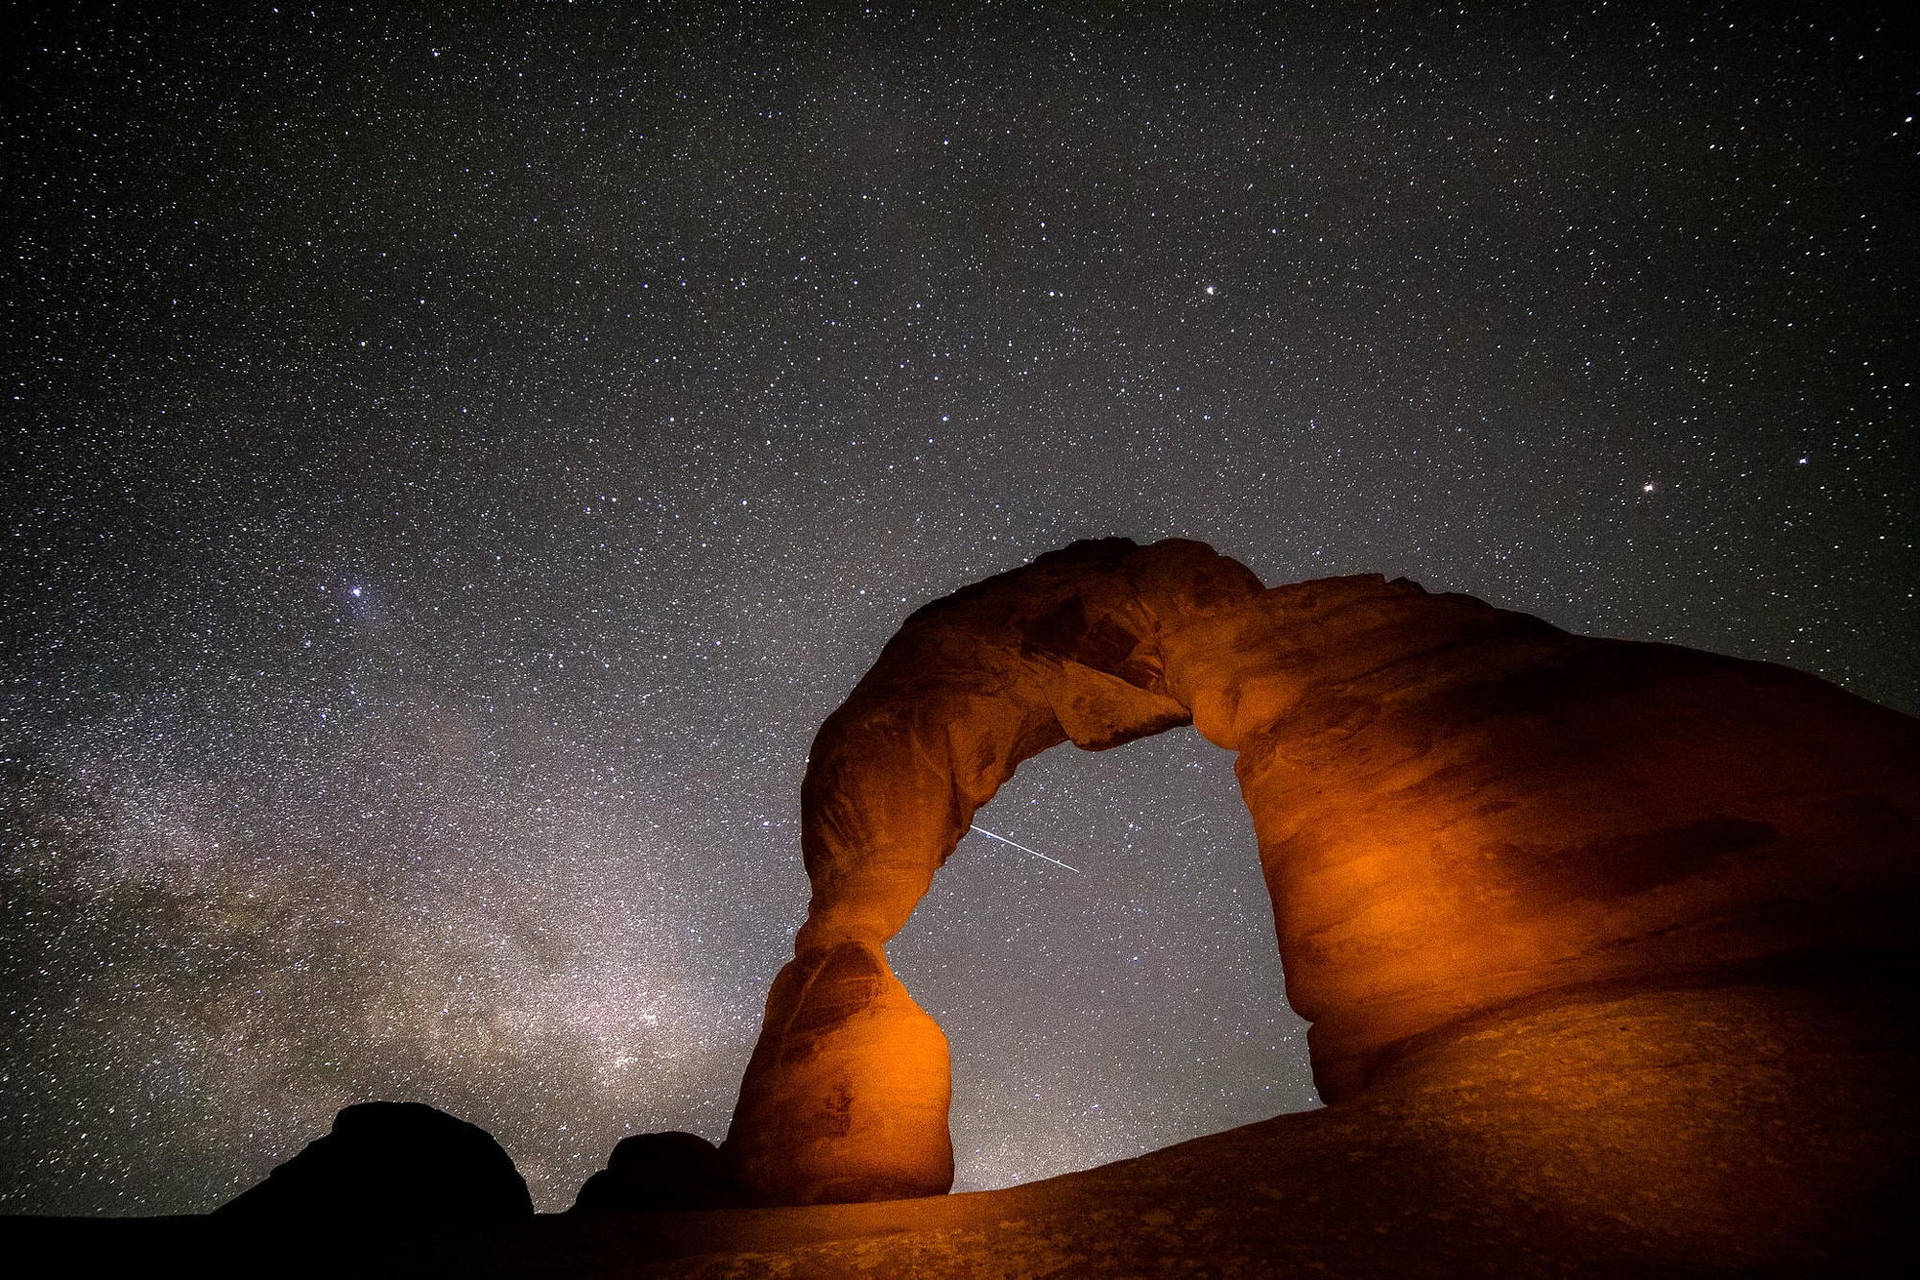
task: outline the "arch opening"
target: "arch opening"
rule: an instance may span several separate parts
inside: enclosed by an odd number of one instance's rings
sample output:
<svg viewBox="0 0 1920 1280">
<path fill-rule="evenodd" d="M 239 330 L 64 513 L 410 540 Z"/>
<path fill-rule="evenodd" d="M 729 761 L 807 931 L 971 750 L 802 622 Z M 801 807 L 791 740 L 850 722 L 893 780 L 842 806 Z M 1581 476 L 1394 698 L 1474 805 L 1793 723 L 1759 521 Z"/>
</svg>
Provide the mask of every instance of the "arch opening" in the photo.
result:
<svg viewBox="0 0 1920 1280">
<path fill-rule="evenodd" d="M 1097 755 L 1059 747 L 1028 759 L 973 821 L 1079 868 L 1078 875 L 978 833 L 967 834 L 887 953 L 895 974 L 950 1038 L 953 1083 L 950 1125 L 955 1155 L 955 1191 L 993 1189 L 1094 1166 L 1319 1103 L 1307 1061 L 1304 1023 L 1286 1006 L 1271 913 L 1229 756 L 1187 728 L 1177 728 Z"/>
</svg>

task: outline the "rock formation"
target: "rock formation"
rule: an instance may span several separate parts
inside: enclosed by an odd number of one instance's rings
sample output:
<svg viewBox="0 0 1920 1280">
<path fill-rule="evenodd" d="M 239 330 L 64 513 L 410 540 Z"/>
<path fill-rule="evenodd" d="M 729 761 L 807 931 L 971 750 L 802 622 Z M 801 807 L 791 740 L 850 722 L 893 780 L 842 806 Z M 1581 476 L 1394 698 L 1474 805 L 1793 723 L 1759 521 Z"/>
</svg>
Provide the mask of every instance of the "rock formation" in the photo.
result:
<svg viewBox="0 0 1920 1280">
<path fill-rule="evenodd" d="M 621 1140 L 610 1155 L 607 1168 L 593 1174 L 582 1187 L 570 1212 L 577 1213 L 707 1209 L 727 1207 L 735 1203 L 719 1149 L 703 1137 L 681 1131 L 630 1136 Z"/>
<path fill-rule="evenodd" d="M 338 1228 L 423 1228 L 504 1223 L 533 1216 L 528 1188 L 505 1151 L 485 1130 L 421 1103 L 368 1102 L 340 1110 L 329 1133 L 311 1143 L 258 1184 L 215 1211 L 215 1217 L 234 1222 L 277 1223 L 298 1221 Z"/>
<path fill-rule="evenodd" d="M 1920 810 L 1920 724 L 1790 669 L 1667 646 L 1580 637 L 1479 601 L 1368 575 L 1265 589 L 1246 568 L 1195 542 L 1076 544 L 931 604 L 912 615 L 816 738 L 802 792 L 803 855 L 814 893 L 791 960 L 775 981 L 725 1149 L 735 1182 L 761 1203 L 800 1204 L 938 1194 L 951 1185 L 946 1041 L 889 970 L 884 952 L 983 803 L 1025 758 L 1065 740 L 1095 751 L 1184 723 L 1233 752 L 1273 904 L 1290 1005 L 1308 1020 L 1316 1080 L 1329 1103 L 1355 1097 L 1408 1062 L 1452 1063 L 1422 1088 L 1472 1076 L 1449 1045 L 1488 1043 L 1488 1019 L 1589 993 L 1656 992 L 1738 980 L 1847 953 L 1911 957 Z"/>
</svg>

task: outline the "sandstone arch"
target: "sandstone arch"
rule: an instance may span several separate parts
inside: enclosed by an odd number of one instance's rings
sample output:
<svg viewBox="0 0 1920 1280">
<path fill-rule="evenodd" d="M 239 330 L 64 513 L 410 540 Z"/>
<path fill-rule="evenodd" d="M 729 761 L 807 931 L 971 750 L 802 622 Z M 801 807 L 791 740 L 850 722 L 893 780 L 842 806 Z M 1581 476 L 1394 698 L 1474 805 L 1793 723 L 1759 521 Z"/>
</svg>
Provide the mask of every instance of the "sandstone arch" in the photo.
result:
<svg viewBox="0 0 1920 1280">
<path fill-rule="evenodd" d="M 1265 589 L 1246 568 L 1197 542 L 1105 540 L 1076 544 L 932 603 L 911 616 L 816 738 L 803 789 L 803 851 L 814 894 L 791 960 L 775 981 L 725 1149 L 732 1176 L 747 1194 L 767 1203 L 814 1203 L 943 1193 L 952 1184 L 946 1040 L 888 969 L 883 946 L 903 925 L 974 814 L 1025 758 L 1065 740 L 1096 751 L 1190 721 L 1211 741 L 1238 754 L 1236 770 L 1254 824 L 1293 1009 L 1308 1020 L 1315 1077 L 1329 1103 L 1351 1096 L 1408 1051 L 1526 999 L 1596 987 L 1706 981 L 1730 967 L 1845 947 L 1906 953 L 1920 814 L 1920 724 L 1795 671 L 1667 646 L 1580 637 L 1471 599 L 1369 575 Z"/>
</svg>

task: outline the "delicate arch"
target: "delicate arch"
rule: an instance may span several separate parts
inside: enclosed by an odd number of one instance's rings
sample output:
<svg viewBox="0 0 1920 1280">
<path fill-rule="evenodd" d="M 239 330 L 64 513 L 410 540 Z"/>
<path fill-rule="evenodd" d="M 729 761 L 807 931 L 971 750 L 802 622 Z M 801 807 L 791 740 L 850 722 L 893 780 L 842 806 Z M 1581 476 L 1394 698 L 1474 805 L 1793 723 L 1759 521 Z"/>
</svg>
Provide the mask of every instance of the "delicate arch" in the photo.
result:
<svg viewBox="0 0 1920 1280">
<path fill-rule="evenodd" d="M 725 1149 L 733 1177 L 751 1197 L 785 1204 L 944 1193 L 952 1179 L 945 1036 L 892 975 L 884 953 L 981 806 L 1027 757 L 1065 740 L 1096 751 L 1187 722 L 1230 750 L 1254 822 L 1293 1008 L 1309 1020 L 1316 1077 L 1330 1102 L 1354 1091 L 1412 1040 L 1519 997 L 1602 979 L 1642 979 L 1859 936 L 1858 910 L 1834 905 L 1911 873 L 1920 737 L 1914 722 L 1792 671 L 1669 647 L 1573 637 L 1535 619 L 1369 575 L 1265 589 L 1248 569 L 1197 542 L 1080 542 L 916 611 L 816 737 L 802 791 L 802 847 L 813 895 L 790 961 L 775 981 Z M 1863 831 L 1834 837 L 1835 813 L 1854 812 L 1863 787 L 1909 822 L 1904 848 Z"/>
</svg>

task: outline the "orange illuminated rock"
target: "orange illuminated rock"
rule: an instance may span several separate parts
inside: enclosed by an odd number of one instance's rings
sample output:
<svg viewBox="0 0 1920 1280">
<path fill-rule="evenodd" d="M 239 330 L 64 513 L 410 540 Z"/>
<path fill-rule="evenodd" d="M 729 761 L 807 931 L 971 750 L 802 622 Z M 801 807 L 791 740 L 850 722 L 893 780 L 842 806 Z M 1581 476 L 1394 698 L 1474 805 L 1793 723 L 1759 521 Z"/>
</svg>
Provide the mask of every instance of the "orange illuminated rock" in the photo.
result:
<svg viewBox="0 0 1920 1280">
<path fill-rule="evenodd" d="M 947 1122 L 951 1069 L 945 1037 L 933 1019 L 917 1006 L 890 970 L 878 942 L 849 937 L 802 950 L 777 976 L 726 1147 L 733 1177 L 750 1196 L 797 1204 L 892 1199 L 945 1192 L 953 1179 L 953 1160 Z"/>
<path fill-rule="evenodd" d="M 725 1150 L 737 1182 L 763 1202 L 804 1203 L 938 1193 L 950 1185 L 945 1039 L 888 971 L 882 946 L 904 923 L 975 813 L 1024 759 L 1064 740 L 1098 750 L 1187 722 L 1234 752 L 1273 906 L 1291 1006 L 1310 1021 L 1315 1076 L 1329 1102 L 1358 1093 L 1380 1070 L 1480 1015 L 1544 993 L 1717 974 L 1741 965 L 1839 948 L 1909 952 L 1920 810 L 1920 724 L 1795 671 L 1668 646 L 1584 638 L 1474 600 L 1368 575 L 1264 589 L 1247 569 L 1195 542 L 1076 544 L 915 612 L 816 739 L 803 789 L 803 851 L 814 894 L 791 961 L 776 983 Z"/>
</svg>

